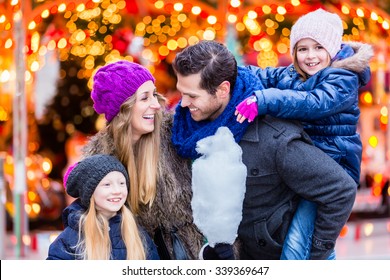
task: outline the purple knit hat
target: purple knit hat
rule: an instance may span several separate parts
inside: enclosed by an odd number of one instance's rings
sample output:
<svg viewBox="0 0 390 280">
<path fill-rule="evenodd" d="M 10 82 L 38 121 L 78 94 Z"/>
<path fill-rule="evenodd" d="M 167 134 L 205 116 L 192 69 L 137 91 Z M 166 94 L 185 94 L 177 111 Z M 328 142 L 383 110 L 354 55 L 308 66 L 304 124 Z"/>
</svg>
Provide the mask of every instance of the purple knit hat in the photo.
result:
<svg viewBox="0 0 390 280">
<path fill-rule="evenodd" d="M 93 88 L 91 93 L 91 97 L 94 103 L 93 107 L 98 114 L 105 114 L 105 118 L 109 122 L 119 113 L 121 105 L 136 92 L 139 87 L 147 81 L 156 82 L 149 70 L 139 64 L 123 60 L 106 65 L 98 70 L 94 76 L 93 81 Z"/>
</svg>

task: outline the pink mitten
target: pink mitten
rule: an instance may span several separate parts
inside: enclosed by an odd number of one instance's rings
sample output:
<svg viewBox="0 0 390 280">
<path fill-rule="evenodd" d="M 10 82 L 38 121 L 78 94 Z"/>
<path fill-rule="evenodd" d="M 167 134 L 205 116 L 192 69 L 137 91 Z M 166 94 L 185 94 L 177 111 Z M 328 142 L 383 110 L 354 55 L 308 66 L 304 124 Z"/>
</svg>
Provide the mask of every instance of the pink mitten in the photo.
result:
<svg viewBox="0 0 390 280">
<path fill-rule="evenodd" d="M 258 110 L 257 99 L 255 95 L 252 95 L 241 102 L 236 108 L 236 109 L 240 115 L 241 115 L 248 119 L 249 122 L 252 122 L 258 114 Z"/>
</svg>

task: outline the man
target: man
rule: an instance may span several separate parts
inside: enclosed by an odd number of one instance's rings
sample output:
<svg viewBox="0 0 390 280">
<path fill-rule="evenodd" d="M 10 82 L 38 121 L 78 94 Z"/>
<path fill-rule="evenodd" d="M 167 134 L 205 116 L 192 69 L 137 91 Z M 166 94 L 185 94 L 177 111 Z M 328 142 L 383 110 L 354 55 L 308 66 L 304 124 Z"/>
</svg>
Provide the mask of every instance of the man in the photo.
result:
<svg viewBox="0 0 390 280">
<path fill-rule="evenodd" d="M 246 67 L 238 67 L 235 58 L 224 45 L 213 41 L 202 41 L 197 44 L 188 47 L 178 54 L 173 62 L 173 67 L 177 76 L 177 89 L 182 93 L 182 99 L 176 109 L 172 131 L 172 141 L 180 156 L 194 160 L 200 156 L 196 151 L 196 142 L 203 138 L 214 134 L 219 127 L 225 126 L 230 129 L 243 152 L 242 159 L 247 168 L 246 191 L 243 207 L 243 217 L 238 230 L 238 237 L 241 243 L 240 252 L 240 259 L 280 259 L 282 247 L 291 220 L 300 197 L 313 201 L 318 205 L 310 255 L 310 259 L 326 259 L 334 248 L 336 240 L 352 209 L 356 193 L 356 186 L 351 177 L 332 159 L 312 144 L 310 139 L 299 123 L 278 119 L 268 116 L 256 118 L 253 122 L 240 124 L 236 121 L 235 110 L 239 103 L 253 94 L 254 90 L 263 88 L 260 82 Z"/>
</svg>

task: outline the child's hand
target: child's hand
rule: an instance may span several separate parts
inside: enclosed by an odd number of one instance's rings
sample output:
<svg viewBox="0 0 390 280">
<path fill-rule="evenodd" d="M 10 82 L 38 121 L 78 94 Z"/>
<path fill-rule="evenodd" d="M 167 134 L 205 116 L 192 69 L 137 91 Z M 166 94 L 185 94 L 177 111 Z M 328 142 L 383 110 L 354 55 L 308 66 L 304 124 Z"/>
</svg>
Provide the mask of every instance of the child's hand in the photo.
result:
<svg viewBox="0 0 390 280">
<path fill-rule="evenodd" d="M 248 122 L 252 122 L 258 114 L 258 110 L 257 99 L 255 95 L 252 95 L 240 103 L 236 108 L 235 115 L 237 116 L 236 120 L 240 123 L 243 123 L 248 118 Z"/>
</svg>

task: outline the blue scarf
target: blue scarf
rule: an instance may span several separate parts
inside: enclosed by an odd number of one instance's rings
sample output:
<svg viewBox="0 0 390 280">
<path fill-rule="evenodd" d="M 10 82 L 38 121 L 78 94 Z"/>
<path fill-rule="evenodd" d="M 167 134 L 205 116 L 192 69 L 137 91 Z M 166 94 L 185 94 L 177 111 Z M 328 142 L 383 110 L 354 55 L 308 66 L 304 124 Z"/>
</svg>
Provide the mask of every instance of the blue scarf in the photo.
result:
<svg viewBox="0 0 390 280">
<path fill-rule="evenodd" d="M 228 127 L 233 134 L 236 142 L 239 143 L 249 124 L 247 121 L 241 124 L 236 121 L 236 117 L 234 114 L 237 105 L 246 98 L 254 94 L 254 90 L 260 90 L 264 88 L 261 82 L 251 71 L 244 67 L 238 67 L 238 74 L 231 98 L 226 108 L 219 117 L 212 121 L 194 121 L 191 116 L 188 107 L 183 108 L 180 101 L 176 108 L 175 113 L 172 131 L 172 142 L 178 153 L 181 157 L 190 158 L 194 160 L 200 156 L 195 150 L 197 141 L 204 138 L 215 134 L 218 128 L 222 126 Z"/>
</svg>

